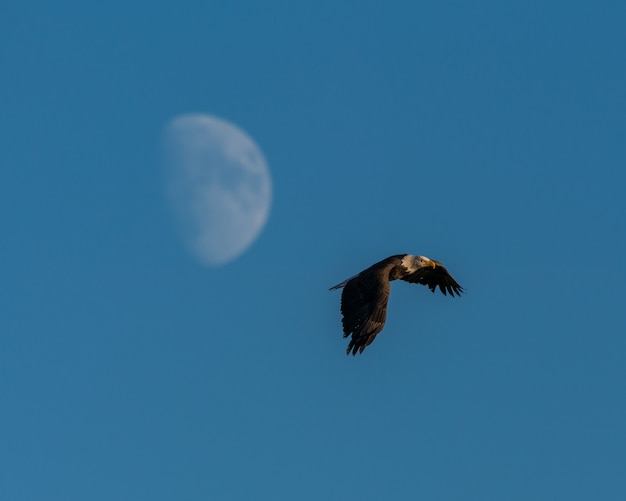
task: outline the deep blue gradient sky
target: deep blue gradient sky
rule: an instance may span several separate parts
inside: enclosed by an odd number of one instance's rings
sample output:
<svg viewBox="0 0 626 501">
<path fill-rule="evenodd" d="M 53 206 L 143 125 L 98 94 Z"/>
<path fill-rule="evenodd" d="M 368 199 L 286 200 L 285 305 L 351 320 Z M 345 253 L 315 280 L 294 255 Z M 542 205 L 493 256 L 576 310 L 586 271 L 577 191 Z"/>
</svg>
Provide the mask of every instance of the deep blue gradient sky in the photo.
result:
<svg viewBox="0 0 626 501">
<path fill-rule="evenodd" d="M 1 8 L 0 221 L 0 498 L 10 500 L 236 500 L 241 499 L 626 500 L 626 118 L 626 5 L 622 2 L 356 2 L 198 2 L 38 1 L 11 2 Z M 239 260 L 220 268 L 201 267 L 180 243 L 165 198 L 158 151 L 163 128 L 172 117 L 187 112 L 211 113 L 246 129 L 263 150 L 273 175 L 274 198 L 270 220 L 258 241 Z M 469 293 L 453 300 L 406 283 L 393 283 L 387 327 L 361 357 L 347 358 L 341 332 L 338 293 L 326 289 L 388 255 L 408 252 L 441 260 Z"/>
</svg>

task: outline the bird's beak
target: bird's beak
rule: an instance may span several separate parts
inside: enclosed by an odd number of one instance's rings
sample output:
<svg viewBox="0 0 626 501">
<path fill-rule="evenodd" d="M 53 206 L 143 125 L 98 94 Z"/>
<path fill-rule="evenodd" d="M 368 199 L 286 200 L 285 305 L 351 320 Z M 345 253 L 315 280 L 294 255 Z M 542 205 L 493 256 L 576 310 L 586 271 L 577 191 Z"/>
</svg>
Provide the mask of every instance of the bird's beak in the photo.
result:
<svg viewBox="0 0 626 501">
<path fill-rule="evenodd" d="M 436 264 L 432 259 L 429 263 L 430 266 L 434 269 L 436 268 Z"/>
</svg>

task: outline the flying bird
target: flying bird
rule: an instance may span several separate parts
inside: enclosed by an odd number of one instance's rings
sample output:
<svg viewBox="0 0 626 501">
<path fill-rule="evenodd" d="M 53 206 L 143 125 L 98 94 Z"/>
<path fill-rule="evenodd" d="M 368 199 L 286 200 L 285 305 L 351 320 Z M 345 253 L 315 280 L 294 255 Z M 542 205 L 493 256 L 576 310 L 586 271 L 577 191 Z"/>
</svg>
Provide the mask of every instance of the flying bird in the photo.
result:
<svg viewBox="0 0 626 501">
<path fill-rule="evenodd" d="M 390 281 L 400 279 L 407 282 L 425 285 L 434 293 L 438 286 L 443 295 L 460 296 L 463 289 L 455 280 L 441 263 L 424 256 L 415 256 L 408 254 L 390 256 L 356 275 L 330 288 L 329 290 L 343 289 L 341 299 L 341 307 L 343 330 L 343 338 L 351 336 L 347 349 L 347 354 L 362 353 L 365 348 L 372 343 L 376 336 L 384 327 L 390 290 Z"/>
</svg>

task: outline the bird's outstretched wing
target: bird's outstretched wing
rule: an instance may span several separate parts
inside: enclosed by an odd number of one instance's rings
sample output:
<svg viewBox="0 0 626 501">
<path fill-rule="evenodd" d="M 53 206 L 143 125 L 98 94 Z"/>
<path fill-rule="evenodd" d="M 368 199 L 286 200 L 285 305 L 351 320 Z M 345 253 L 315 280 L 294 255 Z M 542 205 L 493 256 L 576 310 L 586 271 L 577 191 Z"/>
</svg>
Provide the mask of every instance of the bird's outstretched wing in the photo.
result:
<svg viewBox="0 0 626 501">
<path fill-rule="evenodd" d="M 347 282 L 342 290 L 341 307 L 344 338 L 352 335 L 347 350 L 347 354 L 356 355 L 357 352 L 362 353 L 366 346 L 372 343 L 377 334 L 382 330 L 386 320 L 387 306 L 390 290 L 389 282 L 367 273 L 362 273 Z"/>
<path fill-rule="evenodd" d="M 406 282 L 422 284 L 427 286 L 434 293 L 437 286 L 444 295 L 449 294 L 454 297 L 455 293 L 458 297 L 465 290 L 455 280 L 441 263 L 437 261 L 433 261 L 436 267 L 427 267 L 421 268 L 411 274 L 406 275 L 400 278 Z"/>
</svg>

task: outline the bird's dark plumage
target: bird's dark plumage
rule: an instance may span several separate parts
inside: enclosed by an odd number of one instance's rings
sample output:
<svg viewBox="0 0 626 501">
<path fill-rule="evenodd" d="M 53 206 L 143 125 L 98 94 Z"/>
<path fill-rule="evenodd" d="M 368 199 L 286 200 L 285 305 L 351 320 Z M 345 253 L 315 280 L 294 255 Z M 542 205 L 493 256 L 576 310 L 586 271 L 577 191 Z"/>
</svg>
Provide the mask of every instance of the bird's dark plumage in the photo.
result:
<svg viewBox="0 0 626 501">
<path fill-rule="evenodd" d="M 372 343 L 376 336 L 384 327 L 390 290 L 390 281 L 400 279 L 408 282 L 426 285 L 433 293 L 438 287 L 444 295 L 459 296 L 463 290 L 441 263 L 422 256 L 402 255 L 392 256 L 375 264 L 351 278 L 331 288 L 330 290 L 342 288 L 341 307 L 344 338 L 351 336 L 347 349 L 347 354 L 362 353 L 366 346 Z"/>
</svg>

